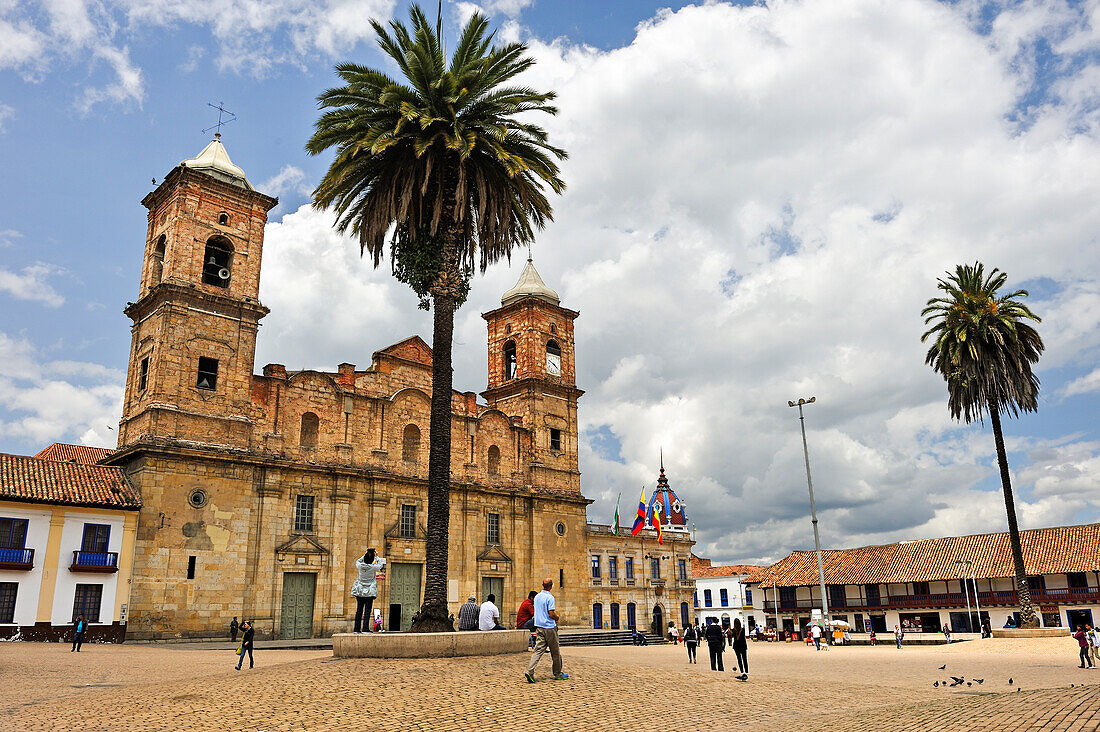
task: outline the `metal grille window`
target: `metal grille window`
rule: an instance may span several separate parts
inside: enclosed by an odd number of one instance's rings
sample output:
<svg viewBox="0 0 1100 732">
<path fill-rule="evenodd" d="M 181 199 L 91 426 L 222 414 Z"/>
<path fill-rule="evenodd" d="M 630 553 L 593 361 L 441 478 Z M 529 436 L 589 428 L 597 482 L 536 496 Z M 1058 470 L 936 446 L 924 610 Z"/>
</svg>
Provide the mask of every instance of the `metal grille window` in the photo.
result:
<svg viewBox="0 0 1100 732">
<path fill-rule="evenodd" d="M 75 596 L 72 620 L 75 622 L 79 615 L 83 614 L 86 622 L 100 622 L 100 609 L 103 584 L 77 584 Z"/>
<path fill-rule="evenodd" d="M 0 582 L 0 623 L 13 623 L 16 598 L 18 586 L 18 582 Z"/>
<path fill-rule="evenodd" d="M 609 557 L 608 562 L 609 571 L 608 575 L 609 579 L 616 580 L 618 579 L 618 568 L 617 557 Z"/>
<path fill-rule="evenodd" d="M 600 557 L 597 555 L 591 556 L 592 576 L 593 579 L 597 579 L 601 578 L 601 564 Z"/>
<path fill-rule="evenodd" d="M 25 543 L 29 521 L 25 519 L 0 518 L 0 548 L 21 549 L 25 547 Z"/>
<path fill-rule="evenodd" d="M 500 515 L 496 513 L 489 513 L 487 524 L 487 544 L 499 545 L 501 541 L 500 534 Z"/>
<path fill-rule="evenodd" d="M 217 385 L 218 369 L 219 363 L 217 359 L 206 357 L 199 357 L 198 362 L 196 387 L 202 389 L 214 391 Z"/>
<path fill-rule="evenodd" d="M 399 532 L 401 537 L 406 538 L 415 538 L 416 518 L 416 505 L 402 505 L 401 508 Z"/>
<path fill-rule="evenodd" d="M 314 496 L 310 495 L 298 495 L 296 498 L 294 528 L 295 532 L 313 532 L 313 527 L 314 501 Z"/>
<path fill-rule="evenodd" d="M 632 580 L 635 578 L 634 573 L 634 562 L 632 557 L 626 557 L 625 560 L 625 578 L 628 580 Z"/>
</svg>

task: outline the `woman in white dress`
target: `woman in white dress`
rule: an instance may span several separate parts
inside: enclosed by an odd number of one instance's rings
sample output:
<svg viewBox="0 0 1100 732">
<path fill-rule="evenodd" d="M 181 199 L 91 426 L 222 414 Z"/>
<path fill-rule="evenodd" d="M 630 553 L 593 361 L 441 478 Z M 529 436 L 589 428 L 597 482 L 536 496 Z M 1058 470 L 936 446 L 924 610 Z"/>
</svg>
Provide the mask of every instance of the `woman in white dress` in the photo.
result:
<svg viewBox="0 0 1100 732">
<path fill-rule="evenodd" d="M 362 558 L 356 560 L 356 567 L 358 571 L 358 577 L 351 590 L 351 594 L 356 598 L 357 606 L 354 624 L 354 633 L 371 632 L 372 609 L 374 601 L 377 596 L 377 575 L 385 566 L 385 558 L 376 558 L 375 548 L 369 548 Z"/>
</svg>

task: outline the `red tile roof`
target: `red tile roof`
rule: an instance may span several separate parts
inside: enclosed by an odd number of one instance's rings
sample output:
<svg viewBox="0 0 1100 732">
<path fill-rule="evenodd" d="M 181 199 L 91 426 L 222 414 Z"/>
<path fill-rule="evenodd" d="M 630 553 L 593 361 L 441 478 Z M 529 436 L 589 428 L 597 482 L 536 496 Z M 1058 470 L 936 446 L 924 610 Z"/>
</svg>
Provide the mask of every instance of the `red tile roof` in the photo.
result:
<svg viewBox="0 0 1100 732">
<path fill-rule="evenodd" d="M 72 462 L 84 464 L 95 464 L 115 451 L 109 449 L 62 443 L 53 443 L 42 450 L 34 456 L 35 458 L 60 462 Z"/>
<path fill-rule="evenodd" d="M 123 470 L 118 467 L 54 461 L 0 453 L 0 499 L 83 506 L 136 510 L 142 506 L 140 495 Z"/>
<path fill-rule="evenodd" d="M 1014 577 L 1008 532 L 918 540 L 841 550 L 823 550 L 822 557 L 826 584 L 899 583 L 958 579 L 965 570 L 959 562 L 971 561 L 971 575 L 981 578 Z M 1026 574 L 1031 575 L 1100 571 L 1100 523 L 1020 531 Z M 746 579 L 745 583 L 791 586 L 815 585 L 819 581 L 815 553 L 811 551 L 795 551 L 773 566 L 759 569 Z"/>
<path fill-rule="evenodd" d="M 711 560 L 698 557 L 692 554 L 691 565 L 693 578 L 706 577 L 721 577 L 747 575 L 764 568 L 759 565 L 740 564 L 736 565 L 712 566 Z"/>
</svg>

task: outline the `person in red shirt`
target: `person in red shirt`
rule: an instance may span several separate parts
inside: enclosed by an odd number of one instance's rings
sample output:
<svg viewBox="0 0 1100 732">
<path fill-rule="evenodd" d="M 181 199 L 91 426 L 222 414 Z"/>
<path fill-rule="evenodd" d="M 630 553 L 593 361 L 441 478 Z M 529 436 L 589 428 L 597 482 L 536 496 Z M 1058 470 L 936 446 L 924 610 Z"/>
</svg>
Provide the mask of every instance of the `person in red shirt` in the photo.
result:
<svg viewBox="0 0 1100 732">
<path fill-rule="evenodd" d="M 534 607 L 533 600 L 537 593 L 531 590 L 527 599 L 522 602 L 518 609 L 517 613 L 516 628 L 532 630 L 533 626 Z"/>
<path fill-rule="evenodd" d="M 1079 625 L 1077 631 L 1072 636 L 1079 642 L 1080 661 L 1081 660 L 1080 668 L 1093 668 L 1094 666 L 1089 656 L 1089 642 L 1088 637 L 1083 626 Z"/>
</svg>

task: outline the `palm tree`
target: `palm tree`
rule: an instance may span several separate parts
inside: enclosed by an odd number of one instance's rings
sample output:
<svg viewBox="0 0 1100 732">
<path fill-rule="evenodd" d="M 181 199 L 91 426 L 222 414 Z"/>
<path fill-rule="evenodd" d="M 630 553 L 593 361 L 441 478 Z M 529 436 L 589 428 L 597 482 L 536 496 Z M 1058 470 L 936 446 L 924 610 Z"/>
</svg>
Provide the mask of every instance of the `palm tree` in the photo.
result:
<svg viewBox="0 0 1100 732">
<path fill-rule="evenodd" d="M 1001 413 L 1036 412 L 1039 381 L 1032 369 L 1045 347 L 1037 331 L 1025 321 L 1042 322 L 1018 297 L 1028 297 L 1028 291 L 1020 289 L 1000 297 L 997 291 L 1006 283 L 1007 275 L 995 268 L 985 277 L 983 264 L 976 262 L 973 266 L 958 265 L 955 273 L 937 281 L 944 296 L 930 299 L 921 313 L 929 330 L 922 335 L 922 342 L 933 338 L 925 360 L 947 383 L 951 417 L 970 423 L 988 413 L 993 431 L 1008 520 L 1010 541 L 1023 627 L 1038 627 L 1038 622 L 1030 598 L 1001 424 Z"/>
<path fill-rule="evenodd" d="M 435 29 L 417 5 L 410 7 L 411 28 L 392 20 L 388 29 L 372 19 L 379 45 L 400 71 L 400 81 L 369 67 L 344 62 L 335 69 L 345 85 L 325 91 L 317 97 L 323 112 L 305 149 L 314 155 L 335 147 L 335 158 L 313 194 L 313 206 L 336 211 L 336 230 L 353 233 L 378 267 L 388 244 L 394 275 L 417 293 L 421 307 L 433 310 L 432 394 L 430 415 L 425 600 L 413 629 L 420 631 L 448 630 L 447 589 L 451 445 L 452 343 L 454 312 L 466 299 L 475 262 L 483 271 L 518 245 L 528 244 L 553 215 L 544 188 L 559 194 L 565 190 L 557 164 L 567 153 L 550 145 L 545 131 L 530 120 L 533 112 L 556 114 L 553 92 L 541 92 L 509 82 L 535 63 L 522 43 L 495 45 L 486 18 L 475 13 L 464 27 L 448 63 L 442 48 L 438 18 Z"/>
</svg>

